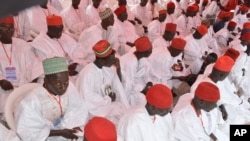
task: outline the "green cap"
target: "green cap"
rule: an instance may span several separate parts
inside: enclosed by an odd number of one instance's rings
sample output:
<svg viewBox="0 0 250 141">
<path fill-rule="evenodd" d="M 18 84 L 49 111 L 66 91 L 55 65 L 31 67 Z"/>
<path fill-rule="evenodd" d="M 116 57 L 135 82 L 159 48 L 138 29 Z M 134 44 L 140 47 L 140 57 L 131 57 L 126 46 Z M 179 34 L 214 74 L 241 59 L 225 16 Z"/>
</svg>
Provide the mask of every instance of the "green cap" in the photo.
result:
<svg viewBox="0 0 250 141">
<path fill-rule="evenodd" d="M 55 57 L 53 58 L 49 58 L 44 60 L 43 63 L 44 73 L 45 75 L 58 73 L 61 72 L 68 71 L 68 67 L 67 65 L 66 58 L 60 57 Z"/>
</svg>

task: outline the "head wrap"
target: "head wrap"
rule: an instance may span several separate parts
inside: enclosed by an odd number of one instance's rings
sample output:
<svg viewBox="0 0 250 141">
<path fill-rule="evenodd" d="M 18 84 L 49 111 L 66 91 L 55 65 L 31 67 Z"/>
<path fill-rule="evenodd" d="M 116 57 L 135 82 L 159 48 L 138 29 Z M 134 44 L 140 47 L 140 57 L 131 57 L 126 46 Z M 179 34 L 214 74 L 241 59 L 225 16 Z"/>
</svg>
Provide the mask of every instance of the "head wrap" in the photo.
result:
<svg viewBox="0 0 250 141">
<path fill-rule="evenodd" d="M 63 24 L 63 22 L 61 16 L 54 15 L 50 15 L 46 17 L 47 25 L 52 26 L 64 25 Z"/>
<path fill-rule="evenodd" d="M 61 72 L 68 71 L 68 67 L 67 63 L 66 58 L 60 57 L 53 57 L 55 58 L 50 58 L 46 59 L 42 62 L 43 64 L 44 74 L 46 75 L 53 74 Z"/>
<path fill-rule="evenodd" d="M 177 24 L 173 23 L 166 23 L 165 30 L 168 31 L 172 32 L 176 32 L 177 26 Z"/>
<path fill-rule="evenodd" d="M 242 5 L 240 8 L 240 11 L 246 12 L 250 9 L 245 5 Z"/>
<path fill-rule="evenodd" d="M 236 27 L 237 23 L 233 21 L 231 21 L 227 24 L 229 25 L 227 26 Z"/>
<path fill-rule="evenodd" d="M 212 102 L 217 102 L 220 98 L 220 92 L 217 86 L 209 82 L 201 82 L 197 87 L 195 91 L 195 96 L 205 101 Z"/>
<path fill-rule="evenodd" d="M 140 38 L 136 39 L 134 43 L 136 48 L 136 51 L 140 52 L 144 52 L 147 51 L 152 48 L 152 45 L 148 37 L 144 36 L 142 37 L 138 37 Z"/>
<path fill-rule="evenodd" d="M 180 50 L 184 50 L 186 43 L 186 41 L 184 39 L 180 38 L 174 38 L 171 43 L 171 46 L 176 49 Z"/>
<path fill-rule="evenodd" d="M 126 12 L 126 7 L 127 6 L 123 5 L 119 7 L 114 11 L 114 12 L 117 16 L 124 12 L 125 10 Z"/>
<path fill-rule="evenodd" d="M 89 120 L 89 122 L 85 125 L 84 130 L 84 135 L 88 141 L 117 141 L 117 134 L 115 125 L 112 122 L 105 118 L 101 117 L 93 117 L 93 118 Z"/>
<path fill-rule="evenodd" d="M 167 8 L 175 8 L 175 3 L 171 1 L 167 3 Z"/>
<path fill-rule="evenodd" d="M 197 27 L 197 30 L 202 36 L 206 34 L 208 31 L 207 27 L 205 25 L 201 25 Z"/>
<path fill-rule="evenodd" d="M 243 29 L 250 29 L 250 22 L 245 22 L 243 25 Z"/>
<path fill-rule="evenodd" d="M 14 24 L 14 17 L 12 16 L 6 16 L 8 17 L 0 18 L 0 23 L 10 24 Z"/>
<path fill-rule="evenodd" d="M 215 63 L 214 68 L 216 68 L 218 70 L 225 72 L 230 72 L 232 68 L 233 67 L 235 62 L 234 61 L 231 57 L 227 56 L 222 56 L 218 58 Z"/>
<path fill-rule="evenodd" d="M 110 44 L 107 40 L 102 40 L 98 41 L 93 47 L 93 51 L 95 52 L 96 57 L 100 58 L 104 58 L 108 56 L 112 53 L 113 50 Z"/>
<path fill-rule="evenodd" d="M 99 15 L 101 19 L 102 20 L 103 20 L 107 18 L 113 14 L 112 10 L 110 8 L 106 8 L 106 9 L 100 12 L 99 11 Z"/>
<path fill-rule="evenodd" d="M 225 53 L 224 55 L 227 56 L 231 57 L 235 62 L 236 60 L 240 54 L 240 52 L 232 48 L 228 48 Z"/>
<path fill-rule="evenodd" d="M 170 108 L 172 106 L 173 100 L 172 93 L 170 89 L 166 86 L 162 84 L 156 84 L 154 85 L 150 88 L 146 94 L 146 99 L 149 104 L 158 108 L 163 109 Z"/>
<path fill-rule="evenodd" d="M 243 34 L 241 38 L 242 41 L 245 41 L 250 40 L 250 33 L 249 32 L 244 34 Z"/>
<path fill-rule="evenodd" d="M 164 10 L 159 10 L 159 15 L 162 14 L 166 14 L 167 12 L 167 10 L 163 9 Z"/>
</svg>

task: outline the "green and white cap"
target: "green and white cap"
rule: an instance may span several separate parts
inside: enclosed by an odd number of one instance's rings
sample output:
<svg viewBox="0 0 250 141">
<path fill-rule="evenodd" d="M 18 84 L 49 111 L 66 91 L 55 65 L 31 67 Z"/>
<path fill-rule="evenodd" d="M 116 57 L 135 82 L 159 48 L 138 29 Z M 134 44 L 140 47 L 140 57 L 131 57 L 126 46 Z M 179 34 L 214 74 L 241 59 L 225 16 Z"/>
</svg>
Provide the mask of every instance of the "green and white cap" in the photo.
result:
<svg viewBox="0 0 250 141">
<path fill-rule="evenodd" d="M 43 63 L 44 73 L 45 75 L 58 73 L 61 72 L 68 71 L 68 67 L 67 63 L 66 58 L 60 57 L 55 57 L 53 58 L 49 58 L 44 60 Z"/>
</svg>

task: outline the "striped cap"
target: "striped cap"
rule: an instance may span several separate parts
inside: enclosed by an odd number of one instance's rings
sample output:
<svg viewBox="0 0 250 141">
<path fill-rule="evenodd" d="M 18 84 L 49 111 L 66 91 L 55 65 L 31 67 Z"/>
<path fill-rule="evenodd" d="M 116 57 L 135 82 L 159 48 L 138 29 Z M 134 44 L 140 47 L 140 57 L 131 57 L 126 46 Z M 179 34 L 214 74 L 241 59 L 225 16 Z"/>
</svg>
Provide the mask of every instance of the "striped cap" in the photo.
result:
<svg viewBox="0 0 250 141">
<path fill-rule="evenodd" d="M 93 47 L 93 51 L 95 52 L 96 57 L 100 58 L 104 58 L 108 56 L 112 53 L 113 50 L 110 44 L 107 40 L 102 40 L 98 41 Z"/>
<path fill-rule="evenodd" d="M 43 63 L 44 74 L 46 75 L 53 74 L 61 72 L 68 71 L 68 67 L 67 65 L 66 58 L 60 57 L 55 57 L 53 58 L 49 58 L 44 60 Z"/>
<path fill-rule="evenodd" d="M 103 20 L 107 18 L 113 14 L 112 10 L 110 8 L 106 8 L 106 9 L 100 12 L 99 13 L 100 18 Z"/>
</svg>

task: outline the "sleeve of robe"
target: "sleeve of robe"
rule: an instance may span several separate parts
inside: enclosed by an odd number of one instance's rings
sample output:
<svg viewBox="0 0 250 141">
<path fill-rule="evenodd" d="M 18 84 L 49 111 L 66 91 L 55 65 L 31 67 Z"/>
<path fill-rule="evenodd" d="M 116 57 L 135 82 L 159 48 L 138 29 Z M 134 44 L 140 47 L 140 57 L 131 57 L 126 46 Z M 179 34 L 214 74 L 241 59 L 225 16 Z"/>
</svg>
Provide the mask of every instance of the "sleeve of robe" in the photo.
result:
<svg viewBox="0 0 250 141">
<path fill-rule="evenodd" d="M 46 122 L 42 117 L 41 112 L 41 106 L 39 98 L 34 94 L 29 94 L 31 95 L 22 100 L 20 104 L 18 105 L 16 110 L 15 111 L 16 129 L 18 134 L 23 140 L 28 141 L 45 141 L 48 136 L 49 136 L 50 130 Z"/>
<path fill-rule="evenodd" d="M 20 141 L 20 140 L 16 134 L 11 130 L 9 130 L 0 123 L 0 140 L 3 141 Z"/>
</svg>

